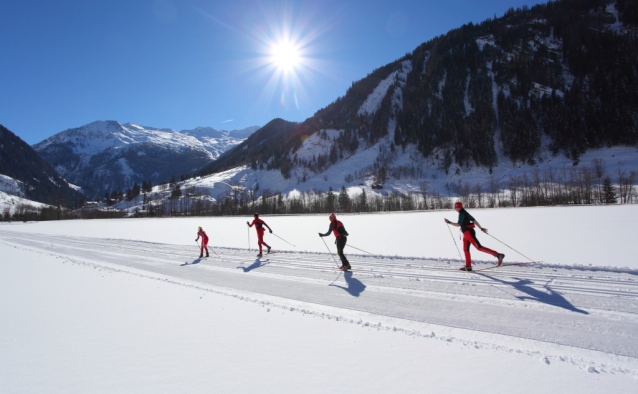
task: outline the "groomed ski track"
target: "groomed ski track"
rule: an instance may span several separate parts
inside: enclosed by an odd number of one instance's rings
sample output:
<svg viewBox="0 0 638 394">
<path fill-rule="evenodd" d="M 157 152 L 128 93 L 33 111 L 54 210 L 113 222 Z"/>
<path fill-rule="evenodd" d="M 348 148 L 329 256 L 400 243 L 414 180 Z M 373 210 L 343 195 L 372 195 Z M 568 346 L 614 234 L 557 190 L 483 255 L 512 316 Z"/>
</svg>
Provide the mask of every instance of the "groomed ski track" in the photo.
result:
<svg viewBox="0 0 638 394">
<path fill-rule="evenodd" d="M 459 261 L 433 260 L 354 254 L 346 246 L 346 252 L 355 271 L 344 273 L 335 270 L 337 264 L 329 253 L 279 252 L 256 259 L 256 251 L 215 247 L 209 258 L 198 260 L 196 247 L 127 240 L 74 237 L 0 231 L 0 241 L 18 248 L 37 251 L 98 269 L 114 270 L 149 276 L 187 286 L 196 286 L 225 294 L 242 294 L 242 298 L 270 305 L 296 305 L 297 311 L 378 328 L 399 330 L 411 335 L 435 337 L 434 330 L 423 330 L 426 325 L 468 330 L 459 338 L 471 346 L 488 346 L 517 352 L 516 340 L 535 341 L 538 354 L 585 366 L 592 365 L 615 372 L 635 374 L 638 357 L 638 272 L 628 270 L 569 268 L 539 264 L 512 266 L 472 273 L 458 271 Z M 396 319 L 388 326 L 387 318 Z M 529 345 L 523 347 L 529 352 Z"/>
</svg>

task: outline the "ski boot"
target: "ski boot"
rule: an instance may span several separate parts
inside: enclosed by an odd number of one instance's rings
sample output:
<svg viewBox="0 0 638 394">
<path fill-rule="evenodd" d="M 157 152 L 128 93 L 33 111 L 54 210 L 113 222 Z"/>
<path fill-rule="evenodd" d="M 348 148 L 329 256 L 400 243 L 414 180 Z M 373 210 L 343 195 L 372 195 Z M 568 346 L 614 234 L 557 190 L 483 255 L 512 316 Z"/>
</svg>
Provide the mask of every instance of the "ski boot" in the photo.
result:
<svg viewBox="0 0 638 394">
<path fill-rule="evenodd" d="M 462 267 L 458 270 L 463 271 L 472 271 L 472 267 L 470 266 L 465 266 L 463 267 Z"/>
<path fill-rule="evenodd" d="M 505 255 L 501 253 L 497 256 L 498 260 L 497 266 L 501 266 L 503 260 L 505 256 Z"/>
<path fill-rule="evenodd" d="M 270 246 L 267 246 L 267 253 L 270 254 L 271 248 Z"/>
</svg>

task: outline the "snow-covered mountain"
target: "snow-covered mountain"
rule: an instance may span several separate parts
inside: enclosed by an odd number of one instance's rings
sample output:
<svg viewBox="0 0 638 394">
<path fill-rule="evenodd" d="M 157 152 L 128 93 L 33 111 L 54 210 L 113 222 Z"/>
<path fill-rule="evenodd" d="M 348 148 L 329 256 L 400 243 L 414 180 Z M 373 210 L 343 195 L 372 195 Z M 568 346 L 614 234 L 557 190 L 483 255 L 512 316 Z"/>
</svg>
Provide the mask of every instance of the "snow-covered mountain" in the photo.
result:
<svg viewBox="0 0 638 394">
<path fill-rule="evenodd" d="M 37 154 L 34 149 L 11 131 L 0 125 L 0 192 L 4 193 L 1 201 L 11 200 L 11 203 L 41 207 L 43 203 L 55 206 L 76 207 L 81 203 L 84 197 L 74 186 L 70 184 L 50 165 Z M 0 202 L 0 209 L 4 211 L 6 203 Z"/>
<path fill-rule="evenodd" d="M 259 128 L 255 127 L 230 132 L 201 127 L 193 130 L 176 131 L 171 129 L 148 127 L 132 123 L 121 124 L 116 121 L 97 121 L 87 125 L 61 132 L 33 146 L 35 150 L 61 174 L 71 182 L 82 187 L 83 192 L 91 197 L 101 196 L 106 192 L 124 190 L 145 180 L 155 183 L 185 174 L 189 174 L 216 159 L 223 152 L 240 143 L 243 139 L 234 136 L 247 134 Z"/>
<path fill-rule="evenodd" d="M 240 130 L 222 131 L 209 127 L 201 127 L 191 130 L 182 130 L 179 133 L 196 138 L 208 152 L 212 154 L 212 159 L 217 159 L 222 153 L 235 146 L 260 128 L 257 125 Z"/>
<path fill-rule="evenodd" d="M 253 189 L 287 192 L 345 187 L 354 193 L 364 188 L 369 192 L 419 193 L 425 189 L 445 195 L 456 195 L 463 189 L 505 189 L 537 179 L 552 179 L 552 183 L 587 182 L 608 175 L 616 185 L 638 177 L 638 100 L 636 58 L 638 49 L 633 38 L 638 30 L 631 3 L 605 0 L 593 0 L 585 3 L 561 1 L 506 12 L 503 17 L 466 25 L 426 42 L 402 58 L 374 71 L 348 89 L 345 95 L 300 124 L 275 120 L 202 170 L 202 177 L 188 182 L 188 186 L 208 188 L 214 197 L 223 196 L 233 185 Z"/>
</svg>

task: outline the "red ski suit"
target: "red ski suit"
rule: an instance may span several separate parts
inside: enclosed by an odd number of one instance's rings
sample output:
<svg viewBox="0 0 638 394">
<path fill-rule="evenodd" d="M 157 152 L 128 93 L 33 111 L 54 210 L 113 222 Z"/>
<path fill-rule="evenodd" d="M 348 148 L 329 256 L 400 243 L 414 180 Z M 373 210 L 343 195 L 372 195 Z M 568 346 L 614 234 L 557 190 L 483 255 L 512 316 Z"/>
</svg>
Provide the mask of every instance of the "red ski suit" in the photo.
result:
<svg viewBox="0 0 638 394">
<path fill-rule="evenodd" d="M 458 224 L 460 225 L 463 236 L 463 246 L 466 262 L 466 267 L 471 267 L 470 245 L 472 245 L 479 251 L 489 254 L 498 258 L 499 253 L 486 247 L 482 246 L 476 237 L 474 219 L 464 208 L 459 211 L 459 217 Z"/>
<path fill-rule="evenodd" d="M 258 218 L 255 218 L 252 223 L 249 224 L 250 227 L 255 226 L 258 238 L 259 251 L 262 252 L 262 245 L 269 247 L 269 245 L 264 242 L 263 237 L 265 230 L 262 226 L 266 226 L 272 233 L 272 231 L 268 225 L 262 220 Z"/>
<path fill-rule="evenodd" d="M 197 233 L 197 237 L 196 241 L 198 241 L 200 237 L 202 238 L 202 242 L 200 248 L 200 253 L 203 254 L 204 250 L 206 250 L 206 254 L 210 253 L 208 251 L 207 245 L 209 239 L 206 233 L 202 230 L 201 230 Z"/>
</svg>

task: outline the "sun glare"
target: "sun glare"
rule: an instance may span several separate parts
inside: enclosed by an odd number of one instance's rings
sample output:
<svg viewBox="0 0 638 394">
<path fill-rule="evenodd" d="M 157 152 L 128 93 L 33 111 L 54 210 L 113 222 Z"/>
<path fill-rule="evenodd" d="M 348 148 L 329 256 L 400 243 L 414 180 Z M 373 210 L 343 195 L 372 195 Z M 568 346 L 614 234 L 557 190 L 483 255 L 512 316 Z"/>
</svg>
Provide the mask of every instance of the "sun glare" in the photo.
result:
<svg viewBox="0 0 638 394">
<path fill-rule="evenodd" d="M 271 59 L 273 63 L 282 69 L 288 71 L 293 70 L 299 65 L 300 61 L 300 55 L 299 51 L 295 46 L 295 45 L 289 42 L 281 42 L 274 45 L 271 49 Z"/>
</svg>

